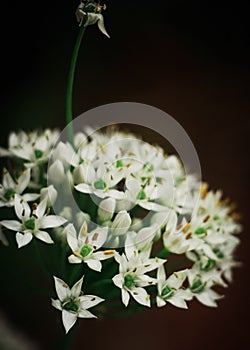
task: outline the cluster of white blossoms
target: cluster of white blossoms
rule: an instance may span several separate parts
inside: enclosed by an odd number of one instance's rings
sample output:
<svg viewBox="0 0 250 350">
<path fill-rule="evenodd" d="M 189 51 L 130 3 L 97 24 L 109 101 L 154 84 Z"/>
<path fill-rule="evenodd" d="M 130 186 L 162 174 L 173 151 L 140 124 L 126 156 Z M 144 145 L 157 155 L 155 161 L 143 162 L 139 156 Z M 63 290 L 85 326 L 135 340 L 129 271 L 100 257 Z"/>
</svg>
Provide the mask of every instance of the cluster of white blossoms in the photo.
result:
<svg viewBox="0 0 250 350">
<path fill-rule="evenodd" d="M 101 303 L 102 309 L 108 311 L 115 298 L 121 301 L 121 307 L 132 307 L 137 304 L 148 307 L 154 305 L 162 307 L 169 303 L 180 308 L 187 308 L 187 302 L 195 298 L 204 305 L 215 307 L 220 296 L 214 287 L 223 286 L 232 281 L 232 268 L 240 264 L 234 260 L 234 251 L 239 242 L 237 235 L 241 229 L 232 205 L 222 198 L 222 192 L 209 191 L 207 184 L 199 182 L 194 176 L 186 174 L 180 159 L 174 155 L 167 155 L 161 147 L 144 142 L 135 135 L 111 129 L 101 133 L 88 129 L 74 135 L 74 144 L 60 141 L 58 131 L 35 132 L 27 134 L 23 132 L 10 134 L 8 150 L 0 149 L 0 156 L 8 158 L 9 169 L 3 169 L 2 184 L 0 188 L 0 207 L 8 207 L 9 216 L 0 219 L 0 239 L 6 245 L 13 230 L 19 249 L 38 239 L 48 244 L 58 244 L 66 255 L 65 263 L 71 266 L 71 276 L 61 275 L 62 279 L 54 277 L 58 300 L 52 300 L 52 306 L 62 311 L 62 318 L 66 333 L 74 325 L 78 317 L 83 318 L 96 317 L 87 310 Z M 84 295 L 81 290 L 84 274 L 87 291 L 98 291 L 99 295 Z M 101 286 L 109 281 L 108 287 L 95 289 L 95 285 Z M 69 197 L 74 199 L 74 207 L 69 206 Z M 176 264 L 175 258 L 179 255 L 184 257 Z M 62 263 L 59 256 L 55 258 L 58 264 Z M 74 285 L 71 290 L 67 283 Z"/>
</svg>

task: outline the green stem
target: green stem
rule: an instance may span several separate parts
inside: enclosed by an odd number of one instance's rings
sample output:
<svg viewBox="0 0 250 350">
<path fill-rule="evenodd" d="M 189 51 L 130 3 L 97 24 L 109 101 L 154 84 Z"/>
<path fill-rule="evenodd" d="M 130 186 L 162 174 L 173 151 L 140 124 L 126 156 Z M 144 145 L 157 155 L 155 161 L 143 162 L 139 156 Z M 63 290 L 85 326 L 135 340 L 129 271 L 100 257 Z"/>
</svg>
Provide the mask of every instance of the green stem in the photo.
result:
<svg viewBox="0 0 250 350">
<path fill-rule="evenodd" d="M 73 147 L 73 137 L 74 133 L 72 121 L 73 120 L 72 103 L 72 98 L 74 79 L 76 67 L 77 60 L 81 44 L 86 28 L 87 27 L 82 26 L 79 32 L 77 40 L 74 49 L 71 62 L 68 80 L 66 98 L 66 119 L 68 126 L 68 134 L 69 140 Z"/>
</svg>

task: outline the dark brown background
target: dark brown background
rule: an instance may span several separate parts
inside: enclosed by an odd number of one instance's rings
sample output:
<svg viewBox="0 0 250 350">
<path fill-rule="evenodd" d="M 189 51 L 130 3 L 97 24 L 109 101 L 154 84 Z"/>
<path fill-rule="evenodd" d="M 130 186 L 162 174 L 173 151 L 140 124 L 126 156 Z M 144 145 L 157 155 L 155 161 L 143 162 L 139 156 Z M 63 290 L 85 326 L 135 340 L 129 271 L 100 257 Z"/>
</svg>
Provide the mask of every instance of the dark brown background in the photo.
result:
<svg viewBox="0 0 250 350">
<path fill-rule="evenodd" d="M 74 114 L 77 115 L 91 108 L 107 103 L 123 101 L 141 102 L 158 107 L 172 115 L 188 132 L 198 152 L 202 167 L 203 179 L 209 182 L 212 188 L 223 188 L 225 194 L 237 202 L 243 217 L 244 230 L 241 245 L 236 255 L 244 264 L 242 268 L 235 271 L 234 283 L 225 291 L 226 297 L 217 309 L 206 308 L 195 302 L 191 303 L 188 311 L 182 311 L 170 306 L 160 310 L 150 310 L 126 319 L 93 321 L 82 321 L 77 330 L 77 341 L 71 348 L 77 350 L 78 346 L 127 349 L 137 349 L 166 348 L 170 350 L 189 349 L 247 349 L 249 345 L 249 236 L 249 164 L 248 143 L 250 128 L 249 115 L 250 111 L 249 92 L 249 34 L 247 2 L 239 1 L 232 5 L 209 1 L 127 1 L 110 0 L 105 18 L 106 26 L 111 36 L 111 41 L 101 35 L 96 27 L 89 28 L 79 58 L 74 95 Z M 45 1 L 37 3 L 23 2 L 4 4 L 1 11 L 6 20 L 2 29 L 2 62 L 1 145 L 5 144 L 10 130 L 31 130 L 38 127 L 64 127 L 64 107 L 67 73 L 71 54 L 78 30 L 73 14 L 79 1 L 56 2 Z M 21 261 L 22 253 L 16 253 L 18 258 L 13 258 L 5 248 L 0 247 L 1 261 L 1 306 L 10 321 L 44 348 L 52 348 L 62 330 L 55 322 L 57 312 L 51 309 L 48 300 L 43 300 L 35 314 L 33 304 L 18 296 L 18 283 L 9 295 L 4 287 L 15 273 L 15 265 Z M 12 274 L 6 271 L 6 265 L 11 266 Z"/>
</svg>

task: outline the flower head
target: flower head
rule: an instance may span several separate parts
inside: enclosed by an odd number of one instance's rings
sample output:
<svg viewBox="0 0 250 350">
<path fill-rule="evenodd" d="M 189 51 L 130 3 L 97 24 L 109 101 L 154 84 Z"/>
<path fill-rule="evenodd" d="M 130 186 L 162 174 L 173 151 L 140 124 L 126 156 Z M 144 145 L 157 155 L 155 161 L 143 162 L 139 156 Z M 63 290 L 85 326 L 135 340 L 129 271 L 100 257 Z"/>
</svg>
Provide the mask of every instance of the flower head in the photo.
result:
<svg viewBox="0 0 250 350">
<path fill-rule="evenodd" d="M 93 25 L 97 23 L 99 28 L 102 33 L 108 37 L 109 37 L 104 25 L 104 21 L 103 17 L 101 13 L 104 10 L 106 10 L 106 5 L 100 5 L 100 1 L 96 2 L 92 1 L 84 1 L 82 0 L 79 5 L 76 11 L 76 15 L 77 21 L 81 27 L 83 24 L 85 28 L 86 27 L 90 25 Z"/>
</svg>

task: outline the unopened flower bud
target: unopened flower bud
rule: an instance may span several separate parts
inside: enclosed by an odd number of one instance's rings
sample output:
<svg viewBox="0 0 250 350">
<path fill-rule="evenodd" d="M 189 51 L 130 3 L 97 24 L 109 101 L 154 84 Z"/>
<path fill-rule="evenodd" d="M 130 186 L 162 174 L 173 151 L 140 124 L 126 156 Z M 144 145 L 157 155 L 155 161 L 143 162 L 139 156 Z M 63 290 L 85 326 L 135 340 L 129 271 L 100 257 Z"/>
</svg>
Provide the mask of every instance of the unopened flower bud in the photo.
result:
<svg viewBox="0 0 250 350">
<path fill-rule="evenodd" d="M 120 211 L 116 216 L 111 226 L 112 232 L 113 234 L 118 236 L 123 235 L 127 232 L 131 224 L 131 219 L 129 214 L 125 211 Z"/>
<path fill-rule="evenodd" d="M 99 205 L 98 212 L 98 216 L 101 222 L 110 221 L 112 218 L 115 210 L 116 204 L 116 203 L 115 199 L 111 198 L 107 198 L 102 201 L 101 202 Z"/>
<path fill-rule="evenodd" d="M 55 202 L 57 198 L 57 192 L 53 185 L 50 185 L 50 186 L 46 188 L 42 188 L 41 191 L 41 201 L 45 198 L 47 198 L 47 207 L 52 207 Z"/>
<path fill-rule="evenodd" d="M 58 185 L 62 183 L 64 181 L 65 175 L 64 167 L 61 161 L 60 160 L 56 160 L 50 167 L 48 171 L 49 178 L 52 183 Z"/>
</svg>

